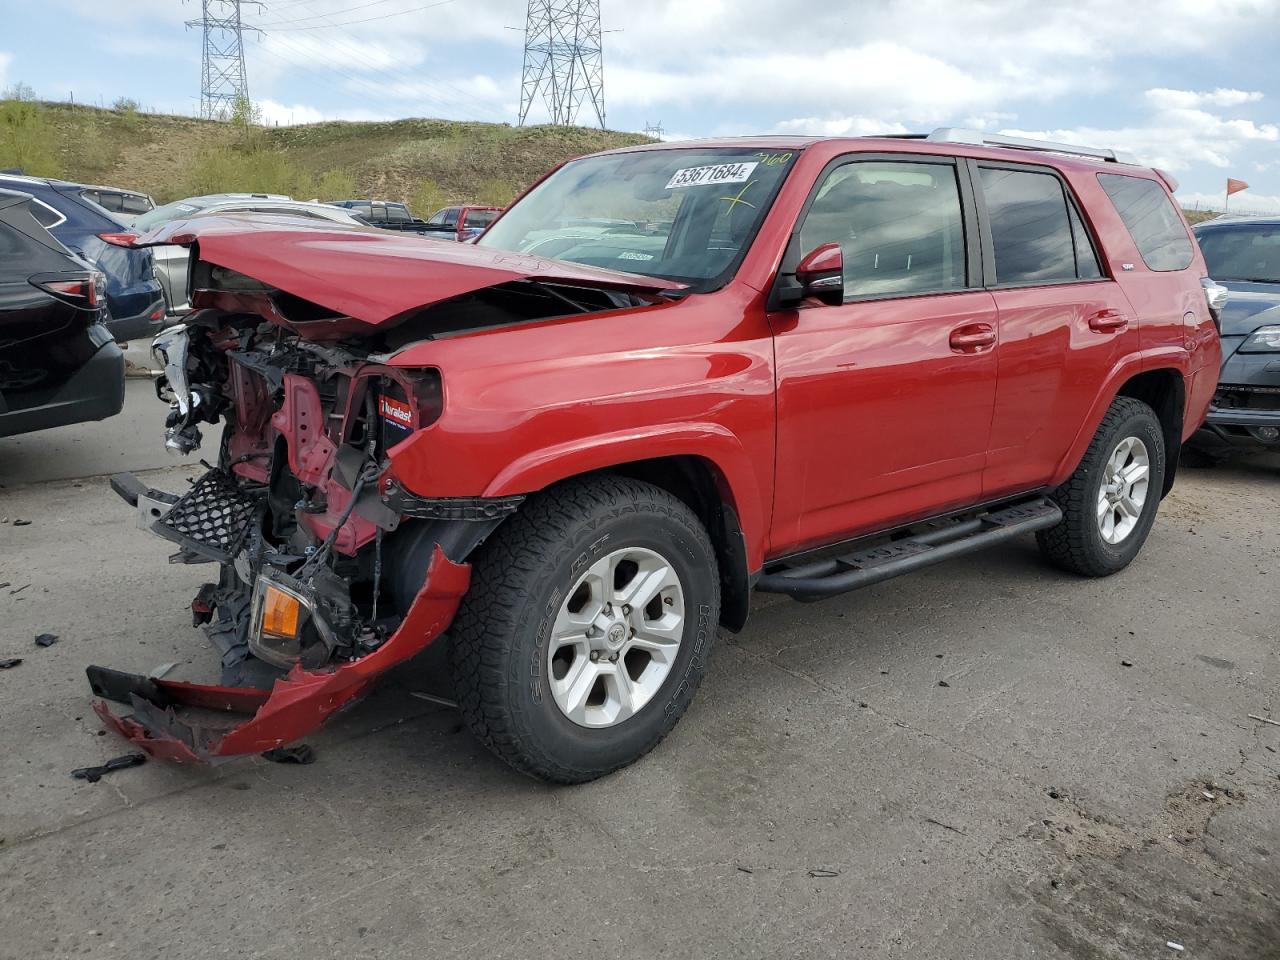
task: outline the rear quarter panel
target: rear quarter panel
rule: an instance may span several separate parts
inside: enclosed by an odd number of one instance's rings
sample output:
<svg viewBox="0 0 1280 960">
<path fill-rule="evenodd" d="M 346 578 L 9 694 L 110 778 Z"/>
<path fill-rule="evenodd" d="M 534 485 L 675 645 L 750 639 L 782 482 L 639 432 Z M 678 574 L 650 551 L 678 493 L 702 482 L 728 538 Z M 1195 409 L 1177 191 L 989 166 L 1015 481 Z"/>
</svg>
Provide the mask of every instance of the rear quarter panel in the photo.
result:
<svg viewBox="0 0 1280 960">
<path fill-rule="evenodd" d="M 1128 380 L 1142 372 L 1160 369 L 1174 370 L 1182 379 L 1184 388 L 1183 439 L 1189 437 L 1203 421 L 1214 389 L 1220 360 L 1220 344 L 1199 278 L 1207 275 L 1202 255 L 1192 236 L 1193 254 L 1191 265 L 1180 271 L 1154 271 L 1147 267 L 1128 229 L 1097 177 L 1099 170 L 1086 168 L 1064 171 L 1082 201 L 1085 215 L 1100 243 L 1105 270 L 1115 278 L 1133 309 L 1139 332 L 1136 351 L 1116 360 L 1068 455 L 1060 465 L 1054 483 L 1064 481 L 1076 467 L 1112 400 Z M 1151 180 L 1166 188 L 1152 171 L 1121 166 L 1104 171 Z M 1178 210 L 1185 231 L 1191 237 L 1190 228 Z"/>
</svg>

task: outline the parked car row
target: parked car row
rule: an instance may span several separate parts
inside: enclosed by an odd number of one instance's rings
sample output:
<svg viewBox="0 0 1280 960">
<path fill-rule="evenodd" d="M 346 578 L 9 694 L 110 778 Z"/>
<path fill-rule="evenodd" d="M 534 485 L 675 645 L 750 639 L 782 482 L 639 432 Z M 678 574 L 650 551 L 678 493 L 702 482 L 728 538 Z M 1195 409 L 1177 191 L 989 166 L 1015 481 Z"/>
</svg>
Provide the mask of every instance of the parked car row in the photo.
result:
<svg viewBox="0 0 1280 960">
<path fill-rule="evenodd" d="M 113 416 L 121 410 L 124 398 L 124 356 L 106 327 L 105 278 L 101 271 L 56 239 L 47 227 L 49 209 L 26 193 L 0 189 L 0 437 Z"/>
<path fill-rule="evenodd" d="M 11 174 L 0 174 L 0 188 L 29 195 L 33 199 L 29 206 L 34 217 L 61 243 L 105 276 L 106 327 L 117 341 L 148 338 L 160 330 L 166 314 L 166 303 L 151 251 L 132 246 L 137 236 L 114 214 L 97 203 L 94 197 L 123 202 L 126 196 L 139 198 L 144 195 L 62 181 Z"/>
</svg>

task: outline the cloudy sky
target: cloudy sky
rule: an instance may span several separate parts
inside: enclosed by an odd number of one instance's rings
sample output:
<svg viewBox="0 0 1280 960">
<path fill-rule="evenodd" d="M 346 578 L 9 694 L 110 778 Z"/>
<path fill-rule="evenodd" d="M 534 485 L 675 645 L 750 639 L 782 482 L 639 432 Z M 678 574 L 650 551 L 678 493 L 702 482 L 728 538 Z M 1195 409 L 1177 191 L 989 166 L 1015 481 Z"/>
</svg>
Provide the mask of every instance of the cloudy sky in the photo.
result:
<svg viewBox="0 0 1280 960">
<path fill-rule="evenodd" d="M 633 131 L 660 121 L 670 137 L 790 131 L 841 134 L 918 131 L 954 124 L 1128 149 L 1180 178 L 1183 203 L 1220 203 L 1226 176 L 1247 180 L 1253 189 L 1232 199 L 1240 209 L 1280 209 L 1280 0 L 1075 0 L 1067 5 L 1034 0 L 827 0 L 600 0 L 605 34 L 605 95 L 609 127 Z M 246 40 L 250 93 L 271 122 L 423 116 L 514 122 L 518 109 L 525 1 L 513 0 L 268 0 L 244 7 L 246 21 L 262 29 Z M 200 36 L 183 22 L 199 16 L 200 0 L 0 0 L 0 87 L 22 81 L 47 98 L 109 103 L 124 95 L 156 110 L 193 114 L 199 101 Z"/>
</svg>

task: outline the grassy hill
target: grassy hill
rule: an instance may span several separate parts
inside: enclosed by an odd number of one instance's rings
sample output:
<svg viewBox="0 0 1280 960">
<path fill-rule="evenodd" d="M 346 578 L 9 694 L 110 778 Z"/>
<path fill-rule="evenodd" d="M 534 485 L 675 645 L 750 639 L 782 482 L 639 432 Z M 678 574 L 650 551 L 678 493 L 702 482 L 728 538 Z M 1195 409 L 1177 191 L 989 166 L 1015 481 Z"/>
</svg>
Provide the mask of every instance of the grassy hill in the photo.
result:
<svg viewBox="0 0 1280 960">
<path fill-rule="evenodd" d="M 505 125 L 420 119 L 373 123 L 333 122 L 279 128 L 140 113 L 131 108 L 113 109 L 11 100 L 0 102 L 0 168 L 20 166 L 33 174 L 138 189 L 163 202 L 195 194 L 226 191 L 276 192 L 303 198 L 375 197 L 409 202 L 420 216 L 448 203 L 468 201 L 504 204 L 550 167 L 572 156 L 648 141 L 641 135 L 591 129 L 539 126 L 520 128 Z"/>
</svg>

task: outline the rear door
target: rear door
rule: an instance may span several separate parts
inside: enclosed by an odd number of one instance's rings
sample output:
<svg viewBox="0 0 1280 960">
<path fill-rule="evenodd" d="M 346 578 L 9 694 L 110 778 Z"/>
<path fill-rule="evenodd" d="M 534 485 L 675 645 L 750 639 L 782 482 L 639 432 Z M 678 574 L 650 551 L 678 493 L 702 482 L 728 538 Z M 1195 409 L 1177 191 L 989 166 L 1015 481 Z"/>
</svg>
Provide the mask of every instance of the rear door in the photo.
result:
<svg viewBox="0 0 1280 960">
<path fill-rule="evenodd" d="M 1138 349 L 1138 320 L 1122 289 L 1101 267 L 1094 237 L 1067 182 L 1052 168 L 1026 164 L 969 162 L 981 216 L 986 282 L 994 297 L 999 319 L 998 375 L 989 454 L 983 485 L 985 499 L 1045 485 L 1066 455 L 1115 362 Z"/>
<path fill-rule="evenodd" d="M 982 289 L 972 201 L 961 165 L 946 157 L 854 155 L 827 168 L 810 198 L 785 256 L 784 272 L 817 246 L 838 242 L 844 257 L 845 303 L 833 306 L 810 303 L 770 314 L 777 364 L 777 461 L 772 552 L 776 555 L 974 503 L 979 499 L 995 394 L 997 317 L 992 296 Z"/>
</svg>

